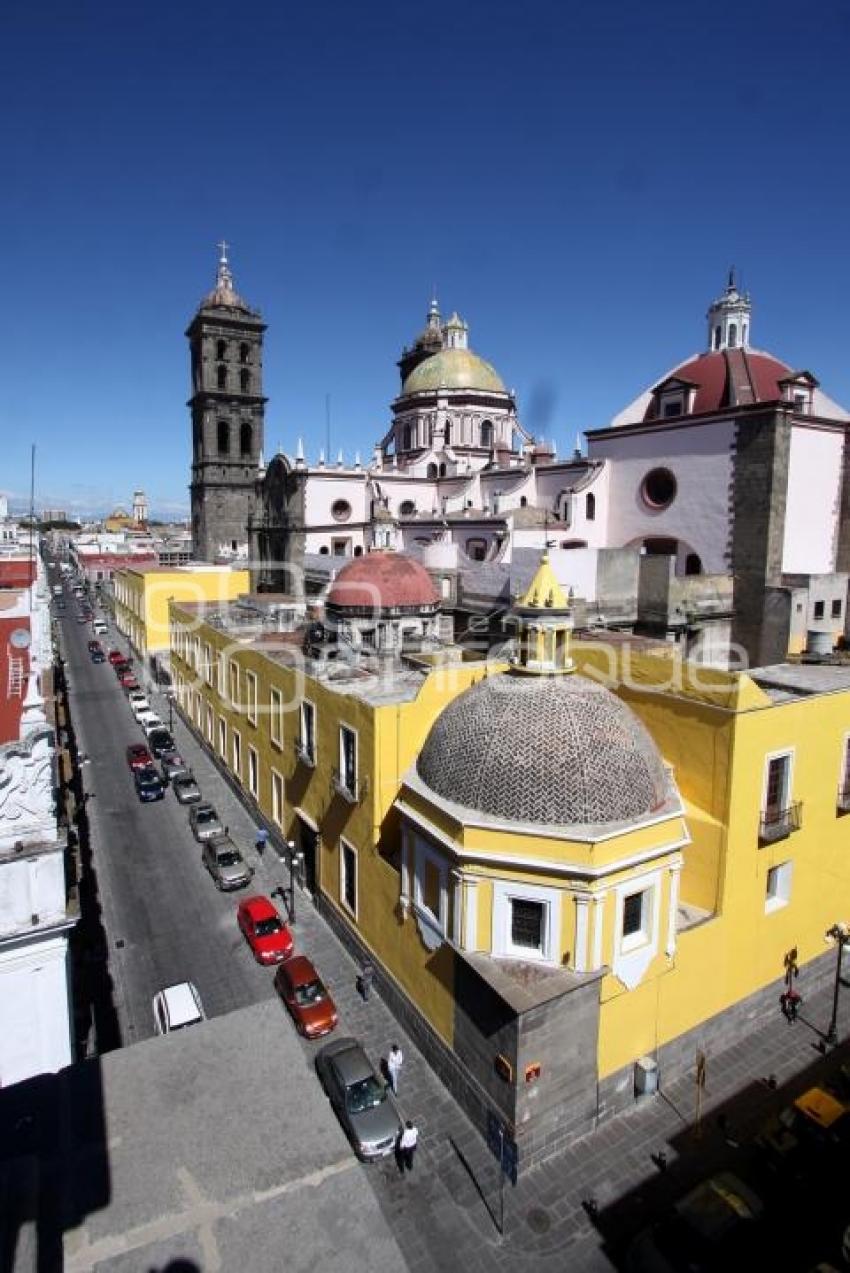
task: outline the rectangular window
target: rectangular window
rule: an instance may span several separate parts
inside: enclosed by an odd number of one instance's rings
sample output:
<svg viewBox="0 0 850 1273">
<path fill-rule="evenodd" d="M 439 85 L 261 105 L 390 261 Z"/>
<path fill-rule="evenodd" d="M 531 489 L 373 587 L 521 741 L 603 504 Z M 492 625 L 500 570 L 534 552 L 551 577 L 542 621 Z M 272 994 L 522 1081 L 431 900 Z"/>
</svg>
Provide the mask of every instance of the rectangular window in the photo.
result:
<svg viewBox="0 0 850 1273">
<path fill-rule="evenodd" d="M 814 603 L 813 616 L 815 620 L 824 618 L 825 609 L 825 605 L 824 601 L 818 601 Z"/>
<path fill-rule="evenodd" d="M 247 701 L 246 706 L 247 718 L 250 724 L 256 725 L 257 721 L 257 677 L 252 671 L 246 671 L 246 695 Z"/>
<path fill-rule="evenodd" d="M 224 696 L 226 685 L 226 655 L 222 652 L 218 654 L 217 669 L 217 688 L 219 695 Z"/>
<path fill-rule="evenodd" d="M 212 653 L 210 643 L 205 643 L 204 648 L 204 678 L 207 684 L 212 685 Z"/>
<path fill-rule="evenodd" d="M 281 774 L 277 771 L 273 769 L 271 772 L 271 797 L 272 819 L 278 826 L 283 826 L 284 799 L 284 783 Z"/>
<path fill-rule="evenodd" d="M 623 902 L 620 949 L 625 953 L 649 941 L 651 936 L 652 888 L 647 888 L 628 894 L 623 898 Z"/>
<path fill-rule="evenodd" d="M 842 601 L 839 599 L 834 599 L 831 603 L 831 618 L 840 618 L 842 614 Z"/>
<path fill-rule="evenodd" d="M 241 779 L 241 737 L 238 731 L 232 730 L 232 767 L 235 774 Z"/>
<path fill-rule="evenodd" d="M 227 727 L 226 722 L 223 718 L 219 718 L 219 753 L 222 759 L 226 760 L 227 754 Z"/>
<path fill-rule="evenodd" d="M 800 828 L 802 805 L 792 801 L 792 752 L 768 757 L 766 767 L 763 805 L 760 826 L 760 840 L 765 843 L 785 838 Z"/>
<path fill-rule="evenodd" d="M 340 844 L 341 856 L 341 899 L 345 906 L 356 916 L 357 910 L 357 857 L 354 848 L 341 840 Z"/>
<path fill-rule="evenodd" d="M 790 900 L 792 876 L 792 862 L 788 861 L 770 868 L 767 873 L 766 888 L 765 913 L 769 913 L 786 906 Z"/>
<path fill-rule="evenodd" d="M 516 947 L 542 952 L 545 939 L 545 907 L 543 903 L 515 898 L 511 902 L 511 944 Z"/>
<path fill-rule="evenodd" d="M 229 665 L 229 694 L 232 705 L 238 709 L 240 700 L 239 695 L 240 688 L 239 677 L 239 667 L 237 663 L 231 659 Z"/>
<path fill-rule="evenodd" d="M 300 706 L 300 737 L 299 741 L 301 753 L 308 764 L 314 765 L 316 760 L 315 732 L 316 724 L 316 713 L 314 705 L 305 699 Z"/>
<path fill-rule="evenodd" d="M 207 741 L 212 745 L 214 742 L 214 714 L 212 709 L 209 705 L 207 708 L 207 724 L 206 731 Z"/>
<path fill-rule="evenodd" d="M 346 726 L 341 726 L 339 736 L 339 771 L 341 785 L 349 792 L 355 796 L 357 789 L 357 736 L 355 731 Z"/>
<path fill-rule="evenodd" d="M 281 692 L 274 688 L 270 688 L 270 737 L 272 744 L 279 748 L 283 746 L 283 700 Z"/>
<path fill-rule="evenodd" d="M 259 785 L 259 763 L 258 754 L 254 747 L 249 746 L 248 751 L 248 789 L 250 793 L 255 799 L 258 797 Z"/>
<path fill-rule="evenodd" d="M 441 891 L 441 874 L 437 863 L 429 858 L 424 861 L 422 874 L 421 891 L 421 902 L 439 921 L 440 913 Z"/>
<path fill-rule="evenodd" d="M 765 812 L 767 816 L 776 815 L 782 812 L 787 805 L 790 770 L 790 757 L 785 755 L 770 758 L 768 765 L 765 806 Z"/>
</svg>

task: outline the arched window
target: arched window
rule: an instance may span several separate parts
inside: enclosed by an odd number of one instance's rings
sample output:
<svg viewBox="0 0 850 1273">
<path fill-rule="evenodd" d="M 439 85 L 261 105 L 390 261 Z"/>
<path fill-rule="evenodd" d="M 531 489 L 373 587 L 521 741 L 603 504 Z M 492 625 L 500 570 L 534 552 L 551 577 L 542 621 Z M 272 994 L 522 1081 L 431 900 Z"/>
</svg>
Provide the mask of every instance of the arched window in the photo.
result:
<svg viewBox="0 0 850 1273">
<path fill-rule="evenodd" d="M 224 360 L 227 355 L 227 344 L 225 340 L 218 340 L 216 346 L 216 358 L 219 360 Z"/>
<path fill-rule="evenodd" d="M 240 362 L 244 364 L 248 363 L 250 359 L 250 345 L 244 342 L 240 344 Z"/>
<path fill-rule="evenodd" d="M 435 480 L 438 476 L 438 467 L 436 463 L 430 463 L 427 468 L 427 475 L 428 479 Z"/>
<path fill-rule="evenodd" d="M 451 420 L 446 420 L 445 425 L 445 445 L 447 446 L 451 445 L 452 425 Z"/>
<path fill-rule="evenodd" d="M 484 420 L 481 425 L 481 447 L 490 450 L 493 445 L 494 430 L 491 420 Z"/>
<path fill-rule="evenodd" d="M 219 365 L 217 368 L 217 388 L 220 390 L 226 389 L 227 385 L 227 368 L 223 365 Z"/>
<path fill-rule="evenodd" d="M 439 477 L 445 477 L 447 470 L 445 462 L 442 462 L 439 467 Z"/>
<path fill-rule="evenodd" d="M 224 420 L 219 420 L 217 427 L 217 436 L 218 452 L 221 454 L 228 454 L 230 449 L 230 427 L 228 422 Z"/>
<path fill-rule="evenodd" d="M 399 506 L 399 513 L 403 516 L 412 516 L 415 512 L 415 503 L 410 500 L 403 500 Z"/>
<path fill-rule="evenodd" d="M 360 545 L 355 545 L 354 550 L 354 556 L 357 557 L 361 556 L 363 552 L 363 547 Z"/>
<path fill-rule="evenodd" d="M 528 501 L 526 496 L 521 496 L 520 501 L 520 507 L 523 508 L 527 507 Z"/>
<path fill-rule="evenodd" d="M 402 449 L 406 451 L 411 449 L 412 436 L 411 427 L 410 425 L 405 425 L 402 432 Z"/>
<path fill-rule="evenodd" d="M 735 348 L 737 345 L 737 325 L 730 322 L 728 330 L 728 344 L 730 348 Z"/>
<path fill-rule="evenodd" d="M 329 555 L 329 547 L 326 545 L 320 547 L 319 551 L 320 555 Z"/>
<path fill-rule="evenodd" d="M 719 350 L 721 345 L 722 331 L 719 325 L 714 328 L 714 349 Z"/>
<path fill-rule="evenodd" d="M 742 326 L 742 337 L 741 342 L 744 347 L 747 343 L 748 330 L 748 326 L 745 322 Z"/>
<path fill-rule="evenodd" d="M 243 368 L 240 372 L 240 389 L 242 393 L 248 393 L 250 390 L 250 372 Z"/>
<path fill-rule="evenodd" d="M 252 424 L 245 422 L 240 425 L 240 455 L 244 456 L 248 456 L 252 453 L 253 435 Z"/>
<path fill-rule="evenodd" d="M 697 553 L 690 553 L 686 555 L 685 564 L 685 575 L 698 575 L 702 574 L 702 564 L 701 559 Z"/>
<path fill-rule="evenodd" d="M 595 495 L 589 492 L 586 497 L 585 508 L 586 521 L 594 521 L 595 519 L 596 506 Z"/>
</svg>

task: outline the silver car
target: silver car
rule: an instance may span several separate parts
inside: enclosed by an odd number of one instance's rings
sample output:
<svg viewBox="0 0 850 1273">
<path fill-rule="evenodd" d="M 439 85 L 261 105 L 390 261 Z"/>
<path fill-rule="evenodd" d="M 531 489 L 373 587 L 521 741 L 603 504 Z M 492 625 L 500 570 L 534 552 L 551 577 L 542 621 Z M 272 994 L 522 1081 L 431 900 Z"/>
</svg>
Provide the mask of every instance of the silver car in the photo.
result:
<svg viewBox="0 0 850 1273">
<path fill-rule="evenodd" d="M 367 1161 L 387 1156 L 394 1151 L 402 1128 L 400 1116 L 388 1089 L 377 1075 L 360 1043 L 352 1038 L 339 1038 L 324 1046 L 316 1056 L 316 1069 L 325 1090 L 358 1156 Z"/>
<path fill-rule="evenodd" d="M 201 793 L 198 783 L 190 772 L 175 774 L 172 779 L 172 788 L 175 796 L 180 804 L 190 804 L 200 802 L 201 798 Z"/>
<path fill-rule="evenodd" d="M 189 823 L 193 834 L 198 841 L 203 842 L 209 839 L 216 838 L 224 834 L 224 828 L 215 809 L 211 804 L 205 802 L 193 805 L 189 813 Z"/>
<path fill-rule="evenodd" d="M 245 861 L 235 843 L 226 834 L 219 837 L 205 841 L 202 850 L 202 861 L 220 890 L 229 891 L 245 887 L 251 882 L 254 872 Z"/>
</svg>

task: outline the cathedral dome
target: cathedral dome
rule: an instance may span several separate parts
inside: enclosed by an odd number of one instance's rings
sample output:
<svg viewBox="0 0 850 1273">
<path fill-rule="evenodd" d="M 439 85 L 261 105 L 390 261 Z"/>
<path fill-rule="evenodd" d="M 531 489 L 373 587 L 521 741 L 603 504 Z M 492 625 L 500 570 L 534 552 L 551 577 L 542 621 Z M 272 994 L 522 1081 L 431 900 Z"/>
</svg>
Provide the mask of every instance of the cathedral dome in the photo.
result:
<svg viewBox="0 0 850 1273">
<path fill-rule="evenodd" d="M 423 361 L 407 376 L 402 389 L 403 396 L 420 392 L 434 391 L 438 389 L 473 389 L 504 394 L 506 390 L 503 382 L 493 366 L 467 348 L 446 348 Z"/>
<path fill-rule="evenodd" d="M 338 613 L 353 612 L 434 612 L 439 608 L 440 600 L 432 580 L 424 567 L 410 557 L 387 551 L 376 551 L 354 559 L 339 572 L 330 589 L 326 604 L 329 611 Z"/>
<path fill-rule="evenodd" d="M 463 693 L 442 712 L 432 728 L 417 761 L 418 776 L 436 795 L 481 814 L 511 822 L 559 826 L 613 824 L 644 818 L 661 809 L 673 795 L 672 784 L 653 739 L 635 714 L 610 691 L 581 676 L 527 677 L 508 673 L 489 677 Z"/>
</svg>

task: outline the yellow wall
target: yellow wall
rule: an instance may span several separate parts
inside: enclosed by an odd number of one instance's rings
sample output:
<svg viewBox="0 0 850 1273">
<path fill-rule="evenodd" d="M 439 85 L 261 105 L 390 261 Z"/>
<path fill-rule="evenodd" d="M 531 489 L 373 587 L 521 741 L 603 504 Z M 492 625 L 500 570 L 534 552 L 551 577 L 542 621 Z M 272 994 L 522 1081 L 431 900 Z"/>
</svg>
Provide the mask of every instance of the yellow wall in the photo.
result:
<svg viewBox="0 0 850 1273">
<path fill-rule="evenodd" d="M 168 601 L 209 602 L 232 600 L 250 590 L 250 573 L 244 570 L 202 568 L 198 570 L 188 566 L 170 570 L 160 569 L 126 569 L 116 573 L 113 583 L 116 619 L 119 630 L 126 634 L 142 656 L 167 650 L 169 646 Z"/>
</svg>

